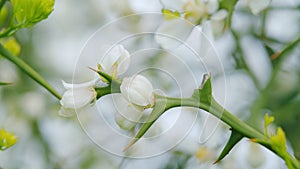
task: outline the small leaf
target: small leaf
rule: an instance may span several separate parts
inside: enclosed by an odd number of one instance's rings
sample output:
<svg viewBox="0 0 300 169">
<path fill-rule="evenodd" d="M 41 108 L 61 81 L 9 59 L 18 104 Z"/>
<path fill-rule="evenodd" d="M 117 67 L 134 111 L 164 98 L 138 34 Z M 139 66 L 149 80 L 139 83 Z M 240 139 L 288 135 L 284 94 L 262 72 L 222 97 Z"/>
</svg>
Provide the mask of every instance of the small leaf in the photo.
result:
<svg viewBox="0 0 300 169">
<path fill-rule="evenodd" d="M 165 20 L 170 20 L 175 19 L 180 17 L 180 13 L 177 11 L 173 11 L 166 9 L 162 9 L 162 13 L 164 17 Z"/>
<path fill-rule="evenodd" d="M 276 119 L 272 116 L 267 115 L 269 114 L 265 114 L 264 121 L 264 134 L 267 139 L 268 133 L 268 126 Z"/>
<path fill-rule="evenodd" d="M 223 159 L 232 149 L 244 136 L 238 132 L 232 129 L 232 132 L 228 142 L 227 143 L 217 160 L 214 163 L 214 164 L 217 163 Z"/>
<path fill-rule="evenodd" d="M 279 151 L 283 151 L 282 152 L 286 151 L 286 141 L 285 132 L 281 129 L 283 128 L 278 127 L 277 130 L 276 135 L 271 136 L 270 138 L 271 142 L 271 146 L 275 149 Z"/>
</svg>

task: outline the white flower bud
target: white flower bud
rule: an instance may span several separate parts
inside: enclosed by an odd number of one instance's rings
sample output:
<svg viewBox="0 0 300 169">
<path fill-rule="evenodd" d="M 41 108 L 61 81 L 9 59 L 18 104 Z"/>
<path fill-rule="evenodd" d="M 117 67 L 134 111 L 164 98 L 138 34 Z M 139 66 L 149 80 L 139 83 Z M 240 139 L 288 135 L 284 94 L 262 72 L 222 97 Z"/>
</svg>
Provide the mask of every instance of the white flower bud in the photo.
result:
<svg viewBox="0 0 300 169">
<path fill-rule="evenodd" d="M 72 116 L 76 110 L 80 110 L 86 107 L 92 103 L 96 98 L 97 93 L 93 87 L 95 83 L 94 79 L 93 81 L 85 83 L 79 84 L 70 84 L 63 82 L 64 87 L 67 89 L 64 93 L 62 99 L 60 100 L 61 108 L 59 113 L 63 116 Z"/>
<path fill-rule="evenodd" d="M 117 45 L 112 48 L 108 49 L 104 55 L 104 56 L 100 62 L 101 69 L 106 73 L 112 76 L 117 76 L 124 73 L 128 70 L 130 62 L 130 55 L 128 51 L 121 45 Z"/>
<path fill-rule="evenodd" d="M 147 107 L 148 106 L 152 106 L 154 103 L 153 91 L 153 87 L 149 80 L 143 76 L 141 75 L 135 75 L 135 76 L 124 78 L 120 87 L 121 92 L 126 99 L 130 102 L 136 105 L 141 106 Z"/>
</svg>

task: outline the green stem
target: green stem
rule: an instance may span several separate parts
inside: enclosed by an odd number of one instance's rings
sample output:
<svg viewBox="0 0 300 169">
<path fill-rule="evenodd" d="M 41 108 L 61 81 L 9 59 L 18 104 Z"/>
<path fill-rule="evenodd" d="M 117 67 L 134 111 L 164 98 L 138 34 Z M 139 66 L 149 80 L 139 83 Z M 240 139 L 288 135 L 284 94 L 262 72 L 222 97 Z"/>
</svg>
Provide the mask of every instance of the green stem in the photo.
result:
<svg viewBox="0 0 300 169">
<path fill-rule="evenodd" d="M 31 67 L 21 59 L 18 57 L 14 56 L 8 51 L 4 48 L 2 44 L 0 44 L 0 53 L 1 55 L 9 60 L 19 67 L 22 70 L 35 81 L 45 88 L 47 90 L 52 94 L 58 99 L 61 100 L 62 97 L 49 83 L 40 75 Z"/>
<path fill-rule="evenodd" d="M 165 109 L 164 111 L 174 107 L 193 107 L 201 109 L 206 111 L 210 113 L 218 118 L 230 126 L 230 127 L 244 136 L 250 139 L 265 140 L 269 140 L 268 136 L 267 139 L 265 135 L 241 120 L 236 117 L 224 108 L 212 98 L 211 100 L 211 104 L 209 105 L 204 103 L 198 102 L 200 101 L 194 98 L 171 98 L 157 95 L 158 100 L 156 101 L 160 102 L 160 100 L 165 101 L 167 100 L 167 104 Z M 258 143 L 260 144 L 276 154 L 286 161 L 287 164 L 292 164 L 288 167 L 291 169 L 298 169 L 300 168 L 300 164 L 298 160 L 297 160 L 291 155 L 287 152 L 283 155 L 275 150 L 269 141 L 264 142 L 266 143 Z"/>
<path fill-rule="evenodd" d="M 232 128 L 242 134 L 246 137 L 251 138 L 255 138 L 264 139 L 264 135 L 260 132 L 256 130 L 244 122 L 240 120 L 229 112 L 219 104 L 213 99 L 212 100 L 211 105 L 206 104 L 202 103 L 197 100 L 193 98 L 182 98 L 184 99 L 176 98 L 164 98 L 167 99 L 168 104 L 165 109 L 169 109 L 175 107 L 183 107 L 181 106 L 193 107 L 201 109 L 206 111 L 210 113 L 218 118 L 227 124 Z"/>
</svg>

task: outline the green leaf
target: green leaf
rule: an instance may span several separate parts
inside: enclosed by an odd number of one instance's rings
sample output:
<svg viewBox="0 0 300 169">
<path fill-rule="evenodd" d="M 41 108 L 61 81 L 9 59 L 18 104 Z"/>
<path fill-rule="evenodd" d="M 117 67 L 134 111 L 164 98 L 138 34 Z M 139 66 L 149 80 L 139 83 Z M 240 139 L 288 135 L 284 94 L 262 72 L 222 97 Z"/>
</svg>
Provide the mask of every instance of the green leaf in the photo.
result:
<svg viewBox="0 0 300 169">
<path fill-rule="evenodd" d="M 14 25 L 21 25 L 21 27 L 26 27 L 24 28 L 30 27 L 39 22 L 47 18 L 53 10 L 55 0 L 11 0 L 11 1 L 13 8 L 13 13 Z"/>
<path fill-rule="evenodd" d="M 156 102 L 154 106 L 153 110 L 146 120 L 146 122 L 142 124 L 142 125 L 135 137 L 124 150 L 125 151 L 126 151 L 142 137 L 149 129 L 160 116 L 166 111 L 167 107 L 167 100 L 164 98 L 160 96 L 156 96 Z"/>
<path fill-rule="evenodd" d="M 232 149 L 244 136 L 238 132 L 232 129 L 232 132 L 228 142 L 227 143 L 217 160 L 214 162 L 217 163 L 223 159 Z"/>
</svg>

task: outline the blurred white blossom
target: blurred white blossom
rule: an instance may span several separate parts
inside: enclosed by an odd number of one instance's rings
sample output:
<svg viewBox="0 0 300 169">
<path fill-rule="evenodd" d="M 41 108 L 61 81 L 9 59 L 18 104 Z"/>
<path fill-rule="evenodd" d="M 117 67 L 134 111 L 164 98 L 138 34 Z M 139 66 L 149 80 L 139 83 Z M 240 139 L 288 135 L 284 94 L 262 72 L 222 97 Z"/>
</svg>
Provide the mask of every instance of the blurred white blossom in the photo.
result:
<svg viewBox="0 0 300 169">
<path fill-rule="evenodd" d="M 258 14 L 262 11 L 268 7 L 271 2 L 271 0 L 248 0 L 247 3 L 248 6 L 253 14 L 257 15 Z"/>
<path fill-rule="evenodd" d="M 163 48 L 168 49 L 173 49 L 177 47 L 185 41 L 189 36 L 195 26 L 205 24 L 210 21 L 212 26 L 212 31 L 214 35 L 220 35 L 224 32 L 225 28 L 225 20 L 228 14 L 227 10 L 219 9 L 219 2 L 216 0 L 201 1 L 203 0 L 195 1 L 190 0 L 184 1 L 176 0 L 172 2 L 181 4 L 181 8 L 178 8 L 179 5 L 175 8 L 166 1 L 162 1 L 164 7 L 163 14 L 165 16 L 165 20 L 159 27 L 156 32 L 157 32 L 155 39 Z"/>
</svg>

